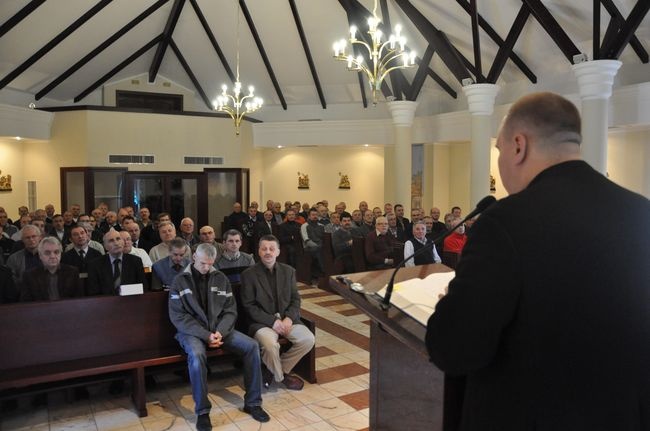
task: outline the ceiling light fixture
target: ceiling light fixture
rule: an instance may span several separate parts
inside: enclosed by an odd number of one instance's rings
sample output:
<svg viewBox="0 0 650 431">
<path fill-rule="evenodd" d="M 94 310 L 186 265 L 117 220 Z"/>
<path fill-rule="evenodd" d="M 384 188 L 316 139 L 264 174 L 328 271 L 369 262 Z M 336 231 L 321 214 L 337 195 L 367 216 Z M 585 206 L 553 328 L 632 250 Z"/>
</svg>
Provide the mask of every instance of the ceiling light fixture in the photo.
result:
<svg viewBox="0 0 650 431">
<path fill-rule="evenodd" d="M 386 41 L 382 42 L 383 32 L 377 28 L 381 22 L 377 15 L 377 0 L 375 0 L 372 17 L 368 18 L 368 32 L 372 45 L 356 38 L 357 26 L 351 25 L 349 43 L 353 52 L 346 53 L 347 42 L 343 39 L 333 44 L 335 60 L 346 61 L 348 70 L 364 72 L 367 76 L 373 96 L 373 105 L 377 104 L 376 94 L 386 76 L 393 70 L 409 68 L 415 65 L 416 54 L 413 50 L 409 53 L 405 52 L 406 38 L 401 35 L 401 25 L 395 25 L 395 34 L 391 34 Z M 371 64 L 365 65 L 364 60 L 364 55 L 358 54 L 362 46 L 367 50 L 366 55 Z"/>
<path fill-rule="evenodd" d="M 242 87 L 239 75 L 240 51 L 240 39 L 239 35 L 240 15 L 240 6 L 237 0 L 237 24 L 236 28 L 237 46 L 236 73 L 236 81 L 234 84 L 232 95 L 228 93 L 228 86 L 225 84 L 222 85 L 222 93 L 218 96 L 214 106 L 215 110 L 222 112 L 228 113 L 235 122 L 235 127 L 236 135 L 240 135 L 240 124 L 244 116 L 258 110 L 263 104 L 263 99 L 254 96 L 254 86 L 248 86 L 248 95 L 242 95 L 241 91 Z"/>
</svg>

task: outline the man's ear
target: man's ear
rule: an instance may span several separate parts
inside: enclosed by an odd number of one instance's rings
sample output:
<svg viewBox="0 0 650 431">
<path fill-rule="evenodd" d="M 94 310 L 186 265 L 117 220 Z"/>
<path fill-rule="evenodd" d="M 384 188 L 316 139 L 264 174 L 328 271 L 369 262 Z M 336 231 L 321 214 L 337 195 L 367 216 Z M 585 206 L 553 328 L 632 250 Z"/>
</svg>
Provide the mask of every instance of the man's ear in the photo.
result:
<svg viewBox="0 0 650 431">
<path fill-rule="evenodd" d="M 514 159 L 516 164 L 520 164 L 524 162 L 528 154 L 529 148 L 529 144 L 527 136 L 523 134 L 516 134 L 513 139 L 514 141 L 514 147 L 515 155 Z"/>
</svg>

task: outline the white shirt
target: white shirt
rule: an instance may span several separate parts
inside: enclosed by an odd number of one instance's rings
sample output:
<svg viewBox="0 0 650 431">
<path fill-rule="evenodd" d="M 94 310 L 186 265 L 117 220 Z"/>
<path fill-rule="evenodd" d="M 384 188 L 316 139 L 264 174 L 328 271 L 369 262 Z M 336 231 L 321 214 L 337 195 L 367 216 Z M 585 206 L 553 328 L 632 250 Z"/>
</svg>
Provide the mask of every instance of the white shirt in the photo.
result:
<svg viewBox="0 0 650 431">
<path fill-rule="evenodd" d="M 410 256 L 415 252 L 413 243 L 411 241 L 416 240 L 424 245 L 426 242 L 426 237 L 424 242 L 416 238 L 406 241 L 404 248 L 404 259 Z M 438 254 L 436 249 L 435 244 L 432 243 L 433 251 L 433 258 L 436 263 L 441 263 L 441 259 Z M 405 267 L 411 267 L 415 266 L 414 257 L 405 263 Z"/>
<path fill-rule="evenodd" d="M 144 249 L 139 248 L 135 247 L 132 247 L 130 253 L 128 254 L 134 255 L 138 257 L 142 260 L 143 267 L 146 268 L 151 268 L 153 264 L 151 259 Z"/>
</svg>

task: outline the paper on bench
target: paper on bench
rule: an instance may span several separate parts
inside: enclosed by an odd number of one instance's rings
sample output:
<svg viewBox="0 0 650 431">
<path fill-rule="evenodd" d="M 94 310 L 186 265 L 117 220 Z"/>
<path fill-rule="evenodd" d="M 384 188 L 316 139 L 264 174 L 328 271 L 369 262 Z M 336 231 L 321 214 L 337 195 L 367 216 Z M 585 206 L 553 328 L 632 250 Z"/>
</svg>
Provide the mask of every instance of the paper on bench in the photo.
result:
<svg viewBox="0 0 650 431">
<path fill-rule="evenodd" d="M 134 295 L 143 294 L 143 285 L 142 283 L 139 283 L 135 284 L 129 284 L 121 285 L 119 289 L 119 295 L 122 296 Z"/>
<path fill-rule="evenodd" d="M 408 314 L 424 326 L 426 326 L 428 319 L 434 311 L 440 294 L 444 294 L 449 283 L 453 279 L 455 275 L 454 271 L 429 274 L 425 279 L 416 278 L 400 282 L 395 284 L 391 300 L 391 304 Z M 376 293 L 383 298 L 387 289 L 385 287 Z"/>
</svg>

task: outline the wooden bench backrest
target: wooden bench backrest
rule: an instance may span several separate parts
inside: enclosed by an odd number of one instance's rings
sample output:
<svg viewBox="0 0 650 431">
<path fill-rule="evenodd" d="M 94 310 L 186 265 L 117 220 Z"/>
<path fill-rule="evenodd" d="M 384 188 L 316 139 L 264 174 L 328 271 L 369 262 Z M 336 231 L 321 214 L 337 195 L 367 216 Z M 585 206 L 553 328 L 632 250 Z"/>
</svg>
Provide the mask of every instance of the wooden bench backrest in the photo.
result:
<svg viewBox="0 0 650 431">
<path fill-rule="evenodd" d="M 148 292 L 142 295 L 119 297 L 108 296 L 72 299 L 50 302 L 23 303 L 0 306 L 0 345 L 2 349 L 0 356 L 0 370 L 70 360 L 138 351 L 177 348 L 178 344 L 174 338 L 176 331 L 168 318 L 167 292 Z"/>
</svg>

